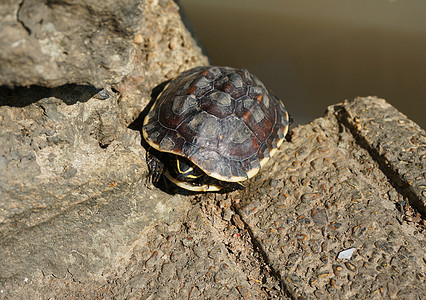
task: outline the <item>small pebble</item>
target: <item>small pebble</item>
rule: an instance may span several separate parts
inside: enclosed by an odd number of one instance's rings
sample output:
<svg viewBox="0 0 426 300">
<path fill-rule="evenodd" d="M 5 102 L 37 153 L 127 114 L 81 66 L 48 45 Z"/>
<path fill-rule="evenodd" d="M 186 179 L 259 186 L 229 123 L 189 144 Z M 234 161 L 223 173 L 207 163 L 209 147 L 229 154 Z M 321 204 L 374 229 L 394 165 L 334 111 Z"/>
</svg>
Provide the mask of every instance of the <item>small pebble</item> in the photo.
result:
<svg viewBox="0 0 426 300">
<path fill-rule="evenodd" d="M 356 266 L 349 262 L 346 262 L 345 265 L 348 270 L 352 271 L 356 271 Z"/>
<path fill-rule="evenodd" d="M 342 251 L 339 253 L 337 258 L 340 259 L 351 259 L 352 255 L 356 249 L 357 248 L 352 248 Z"/>
<path fill-rule="evenodd" d="M 226 207 L 224 207 L 222 212 L 222 216 L 224 220 L 229 222 L 234 213 L 232 210 Z"/>
<path fill-rule="evenodd" d="M 238 214 L 234 214 L 232 217 L 232 221 L 235 226 L 241 230 L 242 228 L 243 230 L 245 226 L 243 221 L 241 219 L 239 215 Z"/>
<path fill-rule="evenodd" d="M 141 34 L 137 34 L 133 41 L 135 44 L 139 45 L 143 43 L 143 38 Z"/>
<path fill-rule="evenodd" d="M 333 265 L 333 270 L 335 275 L 338 276 L 340 275 L 340 273 L 343 269 L 343 267 L 339 265 Z"/>
<path fill-rule="evenodd" d="M 272 179 L 270 182 L 270 186 L 273 187 L 278 187 L 279 183 L 279 180 L 275 179 Z"/>
</svg>

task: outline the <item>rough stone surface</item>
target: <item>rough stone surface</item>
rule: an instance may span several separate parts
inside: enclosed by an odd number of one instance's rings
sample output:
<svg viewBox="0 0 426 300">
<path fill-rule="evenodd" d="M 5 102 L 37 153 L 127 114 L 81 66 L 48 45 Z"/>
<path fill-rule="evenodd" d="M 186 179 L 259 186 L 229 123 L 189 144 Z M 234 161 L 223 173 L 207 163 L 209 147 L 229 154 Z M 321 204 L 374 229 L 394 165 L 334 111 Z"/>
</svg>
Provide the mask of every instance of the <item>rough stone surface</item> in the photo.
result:
<svg viewBox="0 0 426 300">
<path fill-rule="evenodd" d="M 0 166 L 2 173 L 0 182 L 0 297 L 21 298 L 28 291 L 38 291 L 41 298 L 45 297 L 43 292 L 57 291 L 58 297 L 68 295 L 60 289 L 72 282 L 82 283 L 76 287 L 76 291 L 91 289 L 93 282 L 103 282 L 105 274 L 115 273 L 120 259 L 126 256 L 132 244 L 150 225 L 182 215 L 173 216 L 174 208 L 188 209 L 189 204 L 176 198 L 175 208 L 170 207 L 170 196 L 165 204 L 165 196 L 146 189 L 145 182 L 146 167 L 139 129 L 131 124 L 150 100 L 153 88 L 183 70 L 208 63 L 181 20 L 178 9 L 174 1 L 139 1 L 136 8 L 128 3 L 122 7 L 131 15 L 129 20 L 122 12 L 114 11 L 114 18 L 107 14 L 107 20 L 116 18 L 113 24 L 128 28 L 126 24 L 138 19 L 139 25 L 125 30 L 138 30 L 131 34 L 111 28 L 109 33 L 122 41 L 121 50 L 131 56 L 121 58 L 120 66 L 131 63 L 130 72 L 125 78 L 109 70 L 108 77 L 120 82 L 113 88 L 106 84 L 109 80 L 100 79 L 103 75 L 93 69 L 94 58 L 86 56 L 85 48 L 80 45 L 73 62 L 86 61 L 83 72 L 96 72 L 87 82 L 102 84 L 102 88 L 78 84 L 84 76 L 80 77 L 71 70 L 58 74 L 59 81 L 51 84 L 73 83 L 52 88 L 39 86 L 21 87 L 17 85 L 37 84 L 51 86 L 40 79 L 29 82 L 7 81 L 13 88 L 0 87 Z M 4 2 L 4 21 L 12 22 L 19 10 L 43 11 L 60 23 L 60 13 L 67 23 L 69 17 L 63 10 L 69 8 L 66 2 L 39 4 Z M 81 14 L 83 25 L 86 11 L 75 8 L 84 2 L 72 2 L 74 20 Z M 92 33 L 82 30 L 78 38 L 90 41 Z M 105 44 L 92 45 L 95 52 L 102 54 Z M 88 1 L 86 8 L 95 13 L 94 7 L 101 5 Z M 74 31 L 62 24 L 64 33 L 73 37 Z M 16 57 L 11 59 L 20 71 L 30 73 L 22 69 Z M 117 10 L 102 3 L 103 9 Z M 104 50 L 116 51 L 112 44 Z M 1 34 L 6 34 L 9 29 L 5 27 Z M 11 13 L 9 5 L 16 7 Z M 61 63 L 58 57 L 53 63 Z M 57 283 L 57 290 L 51 287 Z M 11 46 L 11 41 L 3 45 Z"/>
<path fill-rule="evenodd" d="M 139 62 L 135 67 L 142 69 L 139 74 L 146 74 L 144 84 L 136 86 L 128 83 L 135 81 L 133 77 L 126 77 L 120 85 L 122 92 L 113 91 L 108 85 L 103 89 L 78 85 L 68 85 L 56 88 L 32 87 L 28 88 L 1 89 L 0 134 L 2 146 L 0 150 L 0 165 L 6 175 L 0 178 L 0 195 L 3 200 L 0 204 L 0 221 L 8 225 L 25 218 L 27 224 L 29 216 L 35 222 L 39 222 L 54 213 L 101 193 L 106 187 L 122 182 L 133 182 L 145 172 L 144 150 L 141 146 L 139 128 L 132 130 L 127 127 L 139 114 L 149 101 L 152 89 L 157 85 L 182 68 L 189 68 L 207 62 L 191 39 L 189 34 L 181 22 L 176 5 L 169 0 L 145 5 L 144 29 L 138 35 L 152 40 L 150 45 L 137 44 L 135 55 L 137 62 L 144 47 L 147 53 L 156 52 L 152 57 L 144 57 L 143 68 Z M 170 31 L 174 32 L 172 40 L 179 38 L 187 42 L 176 47 L 177 51 L 172 51 L 168 46 L 164 36 Z M 158 60 L 163 57 L 168 57 L 169 66 L 165 67 Z M 125 89 L 131 85 L 131 92 Z M 156 27 L 162 24 L 161 30 Z M 149 25 L 155 26 L 155 31 Z"/>
<path fill-rule="evenodd" d="M 263 264 L 259 257 L 253 250 L 248 234 L 240 234 L 238 229 L 221 220 L 217 206 L 210 202 L 194 203 L 192 208 L 184 218 L 184 222 L 178 227 L 173 228 L 162 225 L 157 226 L 154 232 L 147 234 L 150 242 L 133 251 L 131 259 L 123 274 L 113 279 L 114 284 L 107 284 L 103 289 L 111 289 L 111 294 L 126 298 L 129 294 L 133 297 L 144 299 L 148 298 L 163 299 L 175 298 L 182 299 L 192 298 L 197 299 L 219 299 L 223 298 L 236 299 L 242 298 L 259 299 L 268 299 L 272 296 L 282 296 L 278 282 L 268 272 L 268 267 Z M 264 279 L 262 283 L 258 278 Z"/>
<path fill-rule="evenodd" d="M 290 299 L 303 298 L 350 299 L 363 298 L 420 299 L 425 293 L 425 248 L 424 191 L 425 132 L 383 100 L 372 97 L 361 98 L 330 107 L 326 115 L 308 124 L 295 128 L 274 158 L 257 177 L 249 181 L 245 190 L 226 194 L 209 194 L 192 196 L 168 195 L 146 184 L 145 151 L 141 145 L 140 114 L 151 98 L 151 91 L 183 70 L 208 63 L 183 25 L 174 1 L 144 1 L 139 6 L 141 26 L 132 34 L 121 32 L 122 45 L 131 53 L 129 73 L 122 78 L 116 74 L 110 77 L 120 82 L 112 86 L 106 84 L 96 88 L 70 80 L 68 85 L 51 88 L 37 86 L 1 88 L 0 97 L 0 230 L 0 299 L 26 299 L 29 295 L 38 299 L 182 299 L 199 298 Z M 22 11 L 48 11 L 50 16 L 59 16 L 68 2 L 47 2 L 49 7 L 9 1 L 3 8 L 15 7 L 12 13 L 1 10 L 2 22 L 16 23 L 17 37 L 21 27 L 33 24 L 22 15 Z M 131 8 L 127 6 L 116 12 L 116 24 L 135 23 L 139 10 L 127 20 L 119 12 Z M 349 258 L 339 259 L 339 253 L 355 247 Z M 99 78 L 94 75 L 87 81 L 94 85 Z M 28 84 L 10 81 L 6 84 Z"/>
<path fill-rule="evenodd" d="M 425 253 L 424 224 L 417 213 L 418 220 L 413 222 L 411 207 L 406 211 L 408 198 L 392 185 L 393 176 L 382 171 L 379 164 L 357 141 L 367 135 L 374 137 L 381 136 L 381 131 L 375 134 L 367 128 L 359 127 L 358 136 L 353 136 L 348 128 L 344 126 L 339 118 L 346 111 L 374 111 L 377 119 L 382 120 L 383 116 L 376 107 L 390 106 L 383 99 L 361 98 L 355 101 L 331 107 L 326 116 L 294 130 L 291 141 L 280 150 L 274 164 L 248 187 L 241 203 L 237 206 L 243 220 L 252 230 L 254 239 L 258 241 L 272 268 L 279 274 L 280 279 L 294 297 L 319 298 L 405 298 L 414 299 L 425 293 Z M 388 131 L 386 142 L 391 139 L 396 143 L 404 143 L 406 137 L 424 135 L 420 128 L 414 127 L 403 136 L 399 135 L 403 128 L 394 128 L 392 132 Z M 338 253 L 350 248 L 356 248 L 350 259 L 338 259 Z M 394 120 L 404 117 L 393 108 L 383 111 Z M 361 113 L 359 119 L 369 118 Z M 375 140 L 378 148 L 381 141 Z"/>
<path fill-rule="evenodd" d="M 381 167 L 392 179 L 397 188 L 409 198 L 413 205 L 419 209 L 425 217 L 426 215 L 426 134 L 417 124 L 410 120 L 405 116 L 397 112 L 397 110 L 384 100 L 371 102 L 369 98 L 364 98 L 357 102 L 349 103 L 344 106 L 344 111 L 341 116 L 342 121 L 347 123 L 359 140 L 370 152 L 380 164 Z M 378 115 L 383 117 L 377 119 Z"/>
<path fill-rule="evenodd" d="M 0 50 L 0 85 L 16 86 L 37 85 L 52 87 L 72 83 L 90 84 L 99 87 L 103 86 L 108 83 L 120 81 L 125 74 L 129 73 L 133 65 L 134 53 L 132 46 L 132 40 L 142 25 L 143 2 L 138 0 L 114 1 L 26 1 L 15 0 L 3 2 L 0 7 L 1 14 L 0 23 L 0 38 L 2 46 Z"/>
<path fill-rule="evenodd" d="M 369 108 L 385 104 L 381 98 L 362 98 L 331 107 L 325 116 L 293 130 L 290 142 L 285 143 L 274 159 L 244 190 L 222 195 L 210 194 L 195 196 L 171 196 L 156 190 L 149 190 L 141 177 L 126 179 L 132 182 L 105 185 L 105 190 L 49 214 L 48 208 L 40 220 L 35 211 L 23 213 L 21 219 L 12 223 L 5 222 L 1 243 L 1 291 L 8 298 L 16 298 L 31 293 L 45 299 L 57 296 L 64 298 L 88 297 L 117 298 L 218 298 L 223 297 L 256 299 L 285 298 L 381 298 L 412 299 L 425 294 L 425 223 L 419 212 L 412 208 L 400 185 L 393 185 L 393 175 L 388 175 L 360 141 L 362 129 L 356 137 L 341 118 L 351 109 Z M 340 259 L 338 254 L 350 248 L 356 248 L 350 258 Z M 90 185 L 78 188 L 80 192 L 89 189 Z M 58 204 L 68 199 L 66 194 Z M 400 112 L 394 111 L 396 119 Z"/>
<path fill-rule="evenodd" d="M 110 278 L 111 274 L 121 274 L 132 257 L 132 251 L 147 240 L 149 228 L 159 222 L 164 225 L 172 225 L 184 215 L 189 206 L 188 200 L 178 197 L 165 197 L 158 193 L 153 195 L 145 186 L 143 181 L 135 181 L 130 184 L 119 184 L 107 188 L 101 193 L 63 210 L 58 209 L 56 214 L 45 212 L 42 220 L 28 220 L 28 224 L 14 224 L 14 230 L 5 232 L 1 237 L 0 252 L 2 258 L 0 262 L 1 277 L 0 282 L 2 294 L 8 298 L 21 299 L 31 294 L 36 298 L 46 299 L 67 297 L 78 298 L 86 295 L 96 295 L 98 288 Z M 36 219 L 28 213 L 30 218 Z"/>
<path fill-rule="evenodd" d="M 0 38 L 2 45 L 0 49 L 0 85 L 6 85 L 10 87 L 36 85 L 48 87 L 55 87 L 67 84 L 88 84 L 102 89 L 106 84 L 118 83 L 126 76 L 133 73 L 145 78 L 147 68 L 155 59 L 164 66 L 153 72 L 149 72 L 149 77 L 167 74 L 175 74 L 177 66 L 182 72 L 186 67 L 184 61 L 193 62 L 194 56 L 186 51 L 194 43 L 181 21 L 175 4 L 170 1 L 143 1 L 139 0 L 107 1 L 80 0 L 76 1 L 27 1 L 11 0 L 0 3 Z M 149 80 L 144 80 L 144 84 L 150 84 Z"/>
</svg>

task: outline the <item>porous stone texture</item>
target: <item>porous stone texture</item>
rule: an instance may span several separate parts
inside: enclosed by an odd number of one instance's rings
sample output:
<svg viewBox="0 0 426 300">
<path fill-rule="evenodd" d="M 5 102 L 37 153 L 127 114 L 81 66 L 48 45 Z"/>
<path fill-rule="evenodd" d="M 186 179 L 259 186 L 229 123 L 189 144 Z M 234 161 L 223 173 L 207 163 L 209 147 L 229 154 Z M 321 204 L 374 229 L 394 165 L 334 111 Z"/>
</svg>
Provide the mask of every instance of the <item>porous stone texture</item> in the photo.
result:
<svg viewBox="0 0 426 300">
<path fill-rule="evenodd" d="M 14 86 L 0 88 L 0 234 L 0 298 L 9 299 L 139 299 L 242 298 L 249 299 L 354 298 L 418 299 L 425 294 L 425 223 L 424 219 L 425 175 L 425 132 L 383 100 L 373 97 L 360 98 L 330 107 L 325 116 L 293 129 L 286 142 L 258 176 L 247 183 L 244 190 L 227 194 L 169 195 L 151 186 L 146 180 L 145 150 L 141 145 L 141 113 L 163 83 L 181 71 L 208 63 L 182 23 L 174 1 L 160 0 L 120 4 L 121 9 L 105 4 L 105 16 L 115 16 L 111 31 L 100 36 L 117 34 L 129 56 L 123 63 L 130 63 L 128 74 L 89 75 L 88 86 L 67 76 L 71 69 L 58 76 L 59 81 L 48 81 L 41 75 L 28 89 L 8 75 L 5 84 Z M 43 4 L 10 1 L 1 5 L 6 29 L 26 30 L 26 38 L 39 39 L 29 33 L 24 25 L 41 35 L 44 22 L 34 22 L 43 14 L 67 21 L 67 6 L 81 5 L 74 13 L 85 16 L 84 6 L 96 15 L 97 2 L 47 2 Z M 94 58 L 82 51 L 78 59 L 88 60 L 82 73 L 91 72 Z M 72 31 L 68 25 L 50 21 L 58 33 Z M 141 25 L 128 29 L 134 33 L 115 30 L 128 22 Z M 81 36 L 74 39 L 90 40 L 91 33 L 82 30 Z M 346 249 L 354 252 L 345 258 L 338 257 Z M 112 41 L 107 48 L 114 51 L 116 44 Z"/>
<path fill-rule="evenodd" d="M 182 223 L 175 227 L 160 225 L 151 232 L 147 233 L 149 243 L 133 249 L 132 256 L 123 273 L 112 280 L 113 284 L 107 284 L 101 288 L 112 290 L 111 294 L 126 298 L 130 295 L 142 299 L 152 298 L 157 299 L 168 299 L 172 298 L 183 299 L 205 299 L 210 298 L 219 299 L 223 298 L 236 299 L 244 298 L 255 299 L 268 299 L 271 295 L 278 296 L 283 295 L 280 291 L 279 282 L 268 273 L 268 266 L 263 265 L 260 256 L 254 251 L 248 234 L 238 234 L 238 229 L 234 226 L 230 226 L 217 215 L 220 211 L 213 201 L 208 201 L 201 203 L 195 203 L 185 216 Z M 258 278 L 264 278 L 264 283 L 260 282 Z M 213 222 L 213 217 L 220 218 Z"/>
<path fill-rule="evenodd" d="M 370 154 L 379 162 L 381 167 L 392 179 L 393 184 L 410 200 L 412 205 L 416 207 L 426 216 L 426 176 L 425 172 L 426 162 L 426 134 L 418 125 L 400 113 L 386 101 L 382 100 L 371 103 L 369 98 L 363 98 L 355 102 L 346 105 L 340 119 L 348 125 L 357 137 L 361 145 L 369 150 Z M 383 116 L 377 119 L 377 115 Z"/>
<path fill-rule="evenodd" d="M 370 153 L 389 144 L 400 150 L 403 145 L 414 148 L 412 160 L 418 160 L 418 139 L 410 141 L 412 136 L 421 137 L 426 133 L 410 121 L 411 127 L 406 129 L 407 119 L 382 99 L 372 98 L 360 98 L 330 108 L 325 116 L 307 125 L 295 128 L 290 143 L 285 144 L 278 153 L 274 163 L 247 188 L 240 204 L 235 207 L 252 232 L 255 239 L 268 259 L 271 268 L 279 274 L 279 279 L 294 297 L 335 299 L 342 298 L 377 298 L 415 299 L 425 294 L 425 255 L 424 220 L 407 204 L 414 199 L 404 193 L 410 186 L 407 182 L 404 186 L 395 185 L 394 173 L 387 173 L 388 169 L 382 167 L 383 161 L 376 161 Z M 358 126 L 354 132 L 346 116 L 357 115 L 356 123 L 372 117 L 372 113 L 365 116 L 363 112 L 374 112 L 378 124 L 386 120 L 401 120 L 405 122 L 394 122 L 391 130 L 384 133 L 380 129 Z M 354 248 L 354 252 L 350 258 L 339 258 L 339 253 Z M 425 176 L 416 169 L 412 169 L 416 177 Z M 413 197 L 421 197 L 421 193 L 414 190 Z M 369 145 L 358 142 L 369 139 Z M 376 107 L 387 107 L 383 111 Z M 386 165 L 392 165 L 392 161 L 387 161 Z M 362 148 L 372 145 L 376 148 Z"/>
</svg>

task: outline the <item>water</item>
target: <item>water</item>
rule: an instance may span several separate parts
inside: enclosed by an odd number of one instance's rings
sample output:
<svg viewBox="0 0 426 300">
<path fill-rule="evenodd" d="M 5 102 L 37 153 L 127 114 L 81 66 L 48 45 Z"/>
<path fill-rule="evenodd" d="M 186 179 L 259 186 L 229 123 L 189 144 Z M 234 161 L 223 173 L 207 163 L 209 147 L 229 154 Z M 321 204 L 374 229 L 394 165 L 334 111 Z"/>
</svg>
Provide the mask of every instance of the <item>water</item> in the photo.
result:
<svg viewBox="0 0 426 300">
<path fill-rule="evenodd" d="M 327 106 L 358 96 L 374 95 L 385 99 L 421 126 L 426 129 L 426 1 L 421 0 L 415 1 L 356 0 L 351 1 L 331 0 L 326 1 L 244 0 L 227 1 L 223 0 L 181 0 L 180 2 L 199 39 L 205 47 L 212 64 L 246 68 L 257 76 L 276 94 L 283 99 L 296 124 L 306 123 L 323 114 Z"/>
</svg>

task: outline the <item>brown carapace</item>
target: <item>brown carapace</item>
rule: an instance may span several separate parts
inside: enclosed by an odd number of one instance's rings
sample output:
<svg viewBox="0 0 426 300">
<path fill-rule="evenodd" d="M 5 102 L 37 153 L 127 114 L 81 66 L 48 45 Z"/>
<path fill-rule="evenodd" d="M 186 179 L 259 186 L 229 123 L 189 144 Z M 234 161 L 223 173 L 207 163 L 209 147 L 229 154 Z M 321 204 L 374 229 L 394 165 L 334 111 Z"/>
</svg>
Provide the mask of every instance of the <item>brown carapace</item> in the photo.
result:
<svg viewBox="0 0 426 300">
<path fill-rule="evenodd" d="M 233 189 L 241 186 L 239 183 L 255 176 L 261 168 L 275 153 L 285 139 L 289 125 L 289 115 L 280 99 L 268 91 L 260 81 L 246 70 L 227 67 L 207 66 L 209 67 L 197 67 L 182 73 L 169 82 L 157 98 L 143 122 L 142 132 L 145 140 L 153 149 L 149 157 L 156 156 L 156 163 L 164 163 L 164 169 L 155 165 L 155 170 L 161 170 L 168 179 L 182 188 L 193 191 L 215 191 Z M 160 174 L 152 174 L 156 179 Z"/>
</svg>

